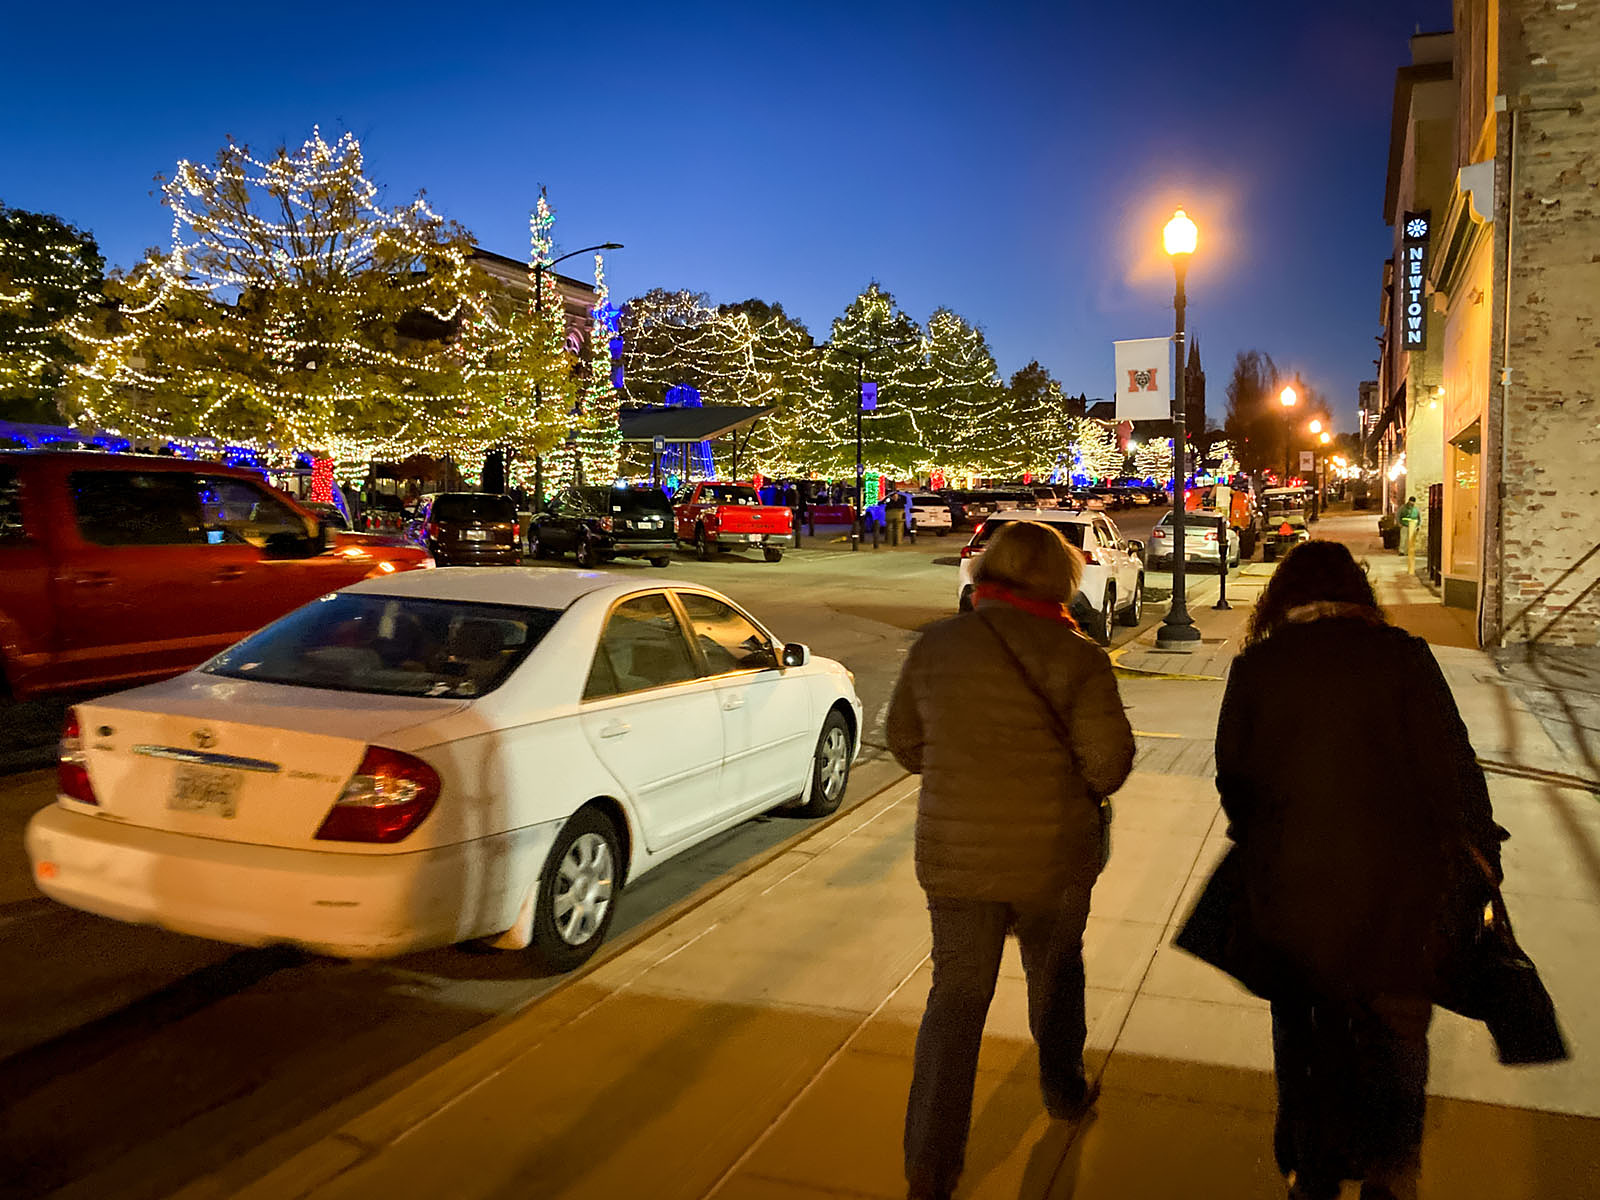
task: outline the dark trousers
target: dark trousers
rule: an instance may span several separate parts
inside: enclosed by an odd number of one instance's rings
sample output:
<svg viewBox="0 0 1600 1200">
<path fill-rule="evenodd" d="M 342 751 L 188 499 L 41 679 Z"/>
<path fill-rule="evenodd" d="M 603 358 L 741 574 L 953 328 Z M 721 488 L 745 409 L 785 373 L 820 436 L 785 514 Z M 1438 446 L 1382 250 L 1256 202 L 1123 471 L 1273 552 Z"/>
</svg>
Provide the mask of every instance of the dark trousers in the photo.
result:
<svg viewBox="0 0 1600 1200">
<path fill-rule="evenodd" d="M 1274 1149 L 1281 1172 L 1297 1174 L 1294 1196 L 1311 1200 L 1338 1197 L 1341 1179 L 1363 1179 L 1363 1198 L 1409 1200 L 1417 1195 L 1428 1067 L 1427 1033 L 1432 1007 L 1425 998 L 1383 997 L 1364 1004 L 1311 999 L 1275 1000 L 1272 1005 L 1275 1072 L 1279 1095 Z"/>
<path fill-rule="evenodd" d="M 1038 1048 L 1041 1085 L 1047 1104 L 1067 1106 L 1080 1100 L 1085 1086 L 1082 1055 L 1086 1036 L 1082 941 L 1089 909 L 1092 882 L 1069 889 L 1054 905 L 1022 908 L 1004 903 L 928 897 L 932 928 L 933 981 L 916 1043 L 914 1072 L 907 1110 L 904 1145 L 907 1177 L 913 1187 L 935 1192 L 953 1188 L 963 1167 L 981 1038 L 1008 930 L 1017 935 L 1027 981 L 1030 1028 Z"/>
</svg>

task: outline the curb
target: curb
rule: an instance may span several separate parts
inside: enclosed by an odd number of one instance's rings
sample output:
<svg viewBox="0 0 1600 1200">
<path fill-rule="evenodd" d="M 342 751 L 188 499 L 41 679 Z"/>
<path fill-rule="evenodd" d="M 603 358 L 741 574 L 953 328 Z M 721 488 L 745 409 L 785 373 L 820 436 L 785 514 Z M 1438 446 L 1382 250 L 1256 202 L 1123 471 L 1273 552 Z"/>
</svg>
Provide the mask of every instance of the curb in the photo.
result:
<svg viewBox="0 0 1600 1200">
<path fill-rule="evenodd" d="M 412 1090 L 435 1084 L 426 1111 L 405 1122 L 393 1141 L 433 1113 L 451 1105 L 553 1032 L 581 1016 L 594 1001 L 572 1000 L 591 977 L 657 934 L 688 917 L 783 856 L 793 852 L 846 818 L 859 817 L 863 810 L 912 778 L 898 769 L 890 779 L 856 802 L 770 847 L 604 945 L 591 960 L 545 992 L 432 1048 L 416 1061 L 367 1086 L 329 1111 L 335 1122 L 306 1121 L 271 1138 L 228 1168 L 194 1178 L 171 1196 L 170 1200 L 210 1200 L 221 1197 L 302 1197 L 327 1184 L 371 1154 L 371 1148 L 347 1132 L 350 1126 Z M 535 1016 L 543 1007 L 557 1013 L 534 1041 L 500 1045 L 515 1026 Z"/>
</svg>

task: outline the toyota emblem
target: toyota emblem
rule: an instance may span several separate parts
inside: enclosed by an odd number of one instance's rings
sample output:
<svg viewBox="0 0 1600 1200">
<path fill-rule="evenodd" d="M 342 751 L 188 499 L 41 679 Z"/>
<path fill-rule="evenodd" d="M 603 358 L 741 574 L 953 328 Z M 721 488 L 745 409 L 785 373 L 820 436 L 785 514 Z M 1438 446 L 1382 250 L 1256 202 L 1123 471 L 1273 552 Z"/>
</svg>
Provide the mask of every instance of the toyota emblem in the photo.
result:
<svg viewBox="0 0 1600 1200">
<path fill-rule="evenodd" d="M 193 732 L 192 739 L 195 745 L 202 750 L 212 748 L 217 743 L 217 735 L 212 731 L 204 728 Z"/>
</svg>

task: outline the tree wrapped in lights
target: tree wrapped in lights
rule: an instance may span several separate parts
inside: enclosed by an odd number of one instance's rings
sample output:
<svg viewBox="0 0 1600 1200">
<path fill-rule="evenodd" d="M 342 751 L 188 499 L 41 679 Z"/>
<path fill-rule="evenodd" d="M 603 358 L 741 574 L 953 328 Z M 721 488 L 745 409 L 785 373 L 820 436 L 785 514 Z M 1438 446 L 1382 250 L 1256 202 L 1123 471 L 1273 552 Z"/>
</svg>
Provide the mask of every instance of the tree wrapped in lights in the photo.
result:
<svg viewBox="0 0 1600 1200">
<path fill-rule="evenodd" d="M 873 283 L 852 301 L 844 313 L 833 321 L 830 341 L 821 349 L 820 404 L 811 427 L 813 453 L 825 474 L 854 476 L 856 415 L 860 404 L 859 379 L 878 383 L 878 408 L 861 414 L 863 469 L 905 479 L 937 453 L 920 425 L 928 411 L 928 376 L 925 339 L 918 323 L 898 308 L 892 295 Z"/>
<path fill-rule="evenodd" d="M 940 308 L 929 319 L 926 338 L 925 385 L 918 397 L 921 409 L 916 419 L 926 449 L 918 468 L 924 474 L 939 466 L 960 472 L 971 469 L 1010 473 L 1017 459 L 1014 434 L 1002 404 L 1004 389 L 998 377 L 998 369 L 983 333 L 948 308 Z"/>
<path fill-rule="evenodd" d="M 576 442 L 584 479 L 590 483 L 609 483 L 617 477 L 620 462 L 621 436 L 619 420 L 620 395 L 613 382 L 611 347 L 612 331 L 608 319 L 608 290 L 604 280 L 603 259 L 598 252 L 595 256 L 595 286 L 597 295 L 589 341 L 589 354 L 576 433 Z"/>
<path fill-rule="evenodd" d="M 1173 440 L 1169 437 L 1151 437 L 1136 447 L 1134 454 L 1134 474 L 1139 478 L 1161 481 L 1171 479 L 1173 462 Z"/>
<path fill-rule="evenodd" d="M 1088 418 L 1073 418 L 1070 423 L 1070 443 L 1075 473 L 1098 479 L 1114 477 L 1121 473 L 1126 457 L 1119 446 L 1113 428 L 1104 422 Z"/>
<path fill-rule="evenodd" d="M 93 237 L 53 216 L 0 206 L 0 417 L 25 422 L 53 422 L 59 419 L 55 399 L 81 359 L 63 332 L 68 323 L 89 317 L 101 293 L 104 264 Z"/>
<path fill-rule="evenodd" d="M 782 306 L 753 299 L 720 308 L 718 322 L 734 402 L 771 408 L 753 427 L 742 459 L 767 476 L 802 474 L 814 466 L 809 424 L 821 402 L 818 375 L 818 358 L 808 329 L 785 313 Z"/>
<path fill-rule="evenodd" d="M 285 146 L 263 161 L 230 139 L 211 166 L 183 161 L 161 189 L 173 216 L 173 243 L 106 288 L 119 305 L 112 332 L 103 337 L 82 326 L 77 332 L 87 360 L 74 396 L 75 417 L 128 433 L 174 433 L 276 443 L 282 447 L 329 447 L 356 437 L 380 444 L 423 443 L 442 406 L 455 416 L 448 424 L 492 436 L 494 421 L 480 422 L 476 401 L 464 391 L 460 356 L 446 344 L 472 283 L 467 233 L 433 213 L 420 194 L 411 204 L 391 209 L 380 206 L 377 186 L 364 175 L 360 145 L 350 133 L 330 144 L 317 132 L 292 154 Z"/>
</svg>

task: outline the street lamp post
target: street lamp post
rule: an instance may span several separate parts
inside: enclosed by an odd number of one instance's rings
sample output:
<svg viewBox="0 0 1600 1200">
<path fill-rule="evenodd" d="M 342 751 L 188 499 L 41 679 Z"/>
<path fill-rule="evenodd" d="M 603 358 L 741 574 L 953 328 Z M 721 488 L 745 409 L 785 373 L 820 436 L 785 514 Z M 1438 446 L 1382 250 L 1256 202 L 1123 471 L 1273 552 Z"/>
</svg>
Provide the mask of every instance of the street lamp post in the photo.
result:
<svg viewBox="0 0 1600 1200">
<path fill-rule="evenodd" d="M 1289 485 L 1291 455 L 1292 451 L 1292 432 L 1293 410 L 1298 401 L 1298 393 L 1292 385 L 1285 385 L 1278 396 L 1284 411 L 1284 469 L 1281 484 L 1286 489 Z"/>
<path fill-rule="evenodd" d="M 1197 227 L 1180 208 L 1165 227 L 1163 233 L 1164 250 L 1173 260 L 1175 279 L 1175 355 L 1173 416 L 1173 496 L 1172 527 L 1174 540 L 1171 601 L 1157 636 L 1157 648 L 1189 651 L 1200 639 L 1200 634 L 1187 610 L 1186 593 L 1186 544 L 1185 521 L 1186 444 L 1183 378 L 1186 305 L 1185 281 L 1187 261 L 1197 246 Z M 1226 571 L 1226 554 L 1224 550 L 1222 570 Z"/>
<path fill-rule="evenodd" d="M 1322 447 L 1317 475 L 1317 490 L 1314 505 L 1314 512 L 1320 513 L 1326 486 L 1327 448 L 1331 442 L 1332 434 L 1328 431 L 1322 429 L 1319 433 L 1319 442 Z"/>
<path fill-rule="evenodd" d="M 1320 489 L 1318 483 L 1318 473 L 1317 464 L 1314 457 L 1312 469 L 1312 477 L 1313 493 L 1310 520 L 1315 521 L 1320 519 Z M 1322 435 L 1322 440 L 1327 441 L 1327 435 L 1323 433 L 1321 419 L 1313 419 L 1309 422 L 1308 429 L 1313 436 Z"/>
<path fill-rule="evenodd" d="M 536 316 L 542 316 L 542 275 L 546 266 L 552 267 L 558 263 L 581 254 L 622 249 L 624 245 L 617 243 L 606 243 L 583 248 L 560 256 L 547 264 L 537 259 L 534 264 L 534 309 Z M 533 506 L 536 512 L 542 507 L 543 493 L 543 475 L 542 454 L 536 454 L 535 459 L 535 491 Z M 535 411 L 542 409 L 542 383 L 536 380 Z M 581 458 L 576 463 L 581 484 Z M 509 466 L 506 467 L 507 483 L 509 487 Z"/>
</svg>

